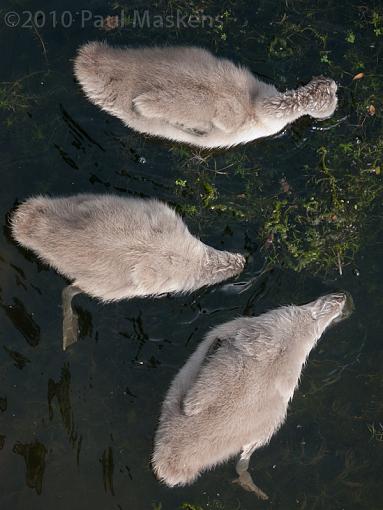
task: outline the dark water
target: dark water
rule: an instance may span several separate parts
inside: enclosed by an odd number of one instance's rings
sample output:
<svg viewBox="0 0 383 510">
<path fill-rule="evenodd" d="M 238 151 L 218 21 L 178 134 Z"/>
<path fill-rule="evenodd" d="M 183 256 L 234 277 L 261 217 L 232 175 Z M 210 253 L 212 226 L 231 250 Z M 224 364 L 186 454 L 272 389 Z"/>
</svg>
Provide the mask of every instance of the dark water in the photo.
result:
<svg viewBox="0 0 383 510">
<path fill-rule="evenodd" d="M 130 3 L 91 1 L 86 3 L 18 0 L 0 5 L 1 67 L 0 71 L 1 167 L 0 204 L 4 230 L 0 242 L 0 509 L 4 510 L 90 510 L 250 509 L 254 508 L 376 510 L 383 508 L 381 480 L 383 464 L 382 345 L 382 171 L 383 11 L 382 2 L 326 1 L 214 1 Z M 205 474 L 191 487 L 170 490 L 159 484 L 151 473 L 149 461 L 161 400 L 173 376 L 209 328 L 243 314 L 252 315 L 288 302 L 301 303 L 333 289 L 345 289 L 352 293 L 357 308 L 352 317 L 329 331 L 311 355 L 284 425 L 268 446 L 253 455 L 251 469 L 255 480 L 271 497 L 266 504 L 229 482 L 234 476 L 233 461 Z M 103 306 L 83 295 L 75 299 L 81 322 L 81 340 L 66 353 L 62 353 L 60 294 L 65 281 L 9 239 L 7 215 L 17 201 L 36 193 L 62 194 L 87 191 L 158 197 L 179 207 L 192 231 L 213 246 L 246 252 L 250 263 L 236 283 L 247 282 L 267 263 L 273 268 L 246 288 L 228 283 L 184 297 L 138 300 Z M 320 123 L 303 118 L 275 139 L 263 140 L 225 152 L 204 152 L 137 135 L 87 102 L 73 78 L 71 61 L 78 46 L 88 40 L 104 38 L 116 44 L 200 44 L 244 64 L 282 89 L 326 73 L 340 83 L 340 106 L 333 119 Z M 106 31 L 94 26 L 95 18 L 81 26 L 81 8 L 93 11 L 93 16 L 119 14 L 124 7 L 126 17 L 149 8 L 151 16 L 202 13 L 217 16 L 212 27 L 180 28 L 131 27 Z M 331 231 L 307 222 L 307 203 L 313 196 L 320 211 L 337 210 L 326 223 Z M 6 27 L 3 16 L 14 10 L 22 17 L 18 27 Z M 268 222 L 281 203 L 286 215 L 271 227 Z M 312 231 L 327 242 L 313 249 Z M 46 15 L 38 14 L 30 28 L 28 12 L 41 9 Z M 300 256 L 293 258 L 294 242 L 299 244 Z M 323 165 L 323 147 L 329 152 Z"/>
</svg>

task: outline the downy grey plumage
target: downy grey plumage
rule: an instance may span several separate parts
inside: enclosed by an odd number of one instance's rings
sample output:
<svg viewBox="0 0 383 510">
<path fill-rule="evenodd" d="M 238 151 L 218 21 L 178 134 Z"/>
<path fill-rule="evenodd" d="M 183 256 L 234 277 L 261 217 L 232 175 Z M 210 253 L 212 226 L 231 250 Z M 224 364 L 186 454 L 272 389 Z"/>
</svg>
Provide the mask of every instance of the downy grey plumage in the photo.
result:
<svg viewBox="0 0 383 510">
<path fill-rule="evenodd" d="M 288 404 L 298 383 L 302 368 L 311 350 L 327 327 L 350 312 L 351 300 L 343 292 L 325 296 L 303 306 L 286 306 L 253 318 L 240 318 L 214 328 L 201 343 L 174 379 L 163 403 L 159 427 L 156 435 L 152 464 L 156 476 L 170 486 L 183 485 L 193 482 L 200 473 L 242 452 L 236 468 L 239 477 L 236 481 L 247 490 L 254 491 L 261 499 L 267 499 L 266 494 L 255 485 L 247 469 L 252 452 L 268 442 L 285 420 Z"/>
<path fill-rule="evenodd" d="M 180 216 L 166 204 L 153 199 L 124 198 L 112 195 L 81 194 L 62 198 L 52 198 L 41 196 L 30 198 L 19 206 L 11 218 L 11 227 L 14 239 L 23 246 L 32 250 L 42 259 L 74 283 L 63 291 L 64 321 L 64 348 L 75 341 L 77 332 L 77 322 L 71 308 L 71 299 L 75 294 L 83 292 L 102 301 L 112 301 L 142 296 L 156 296 L 166 293 L 183 293 L 192 291 L 203 286 L 217 283 L 240 273 L 246 261 L 242 255 L 217 250 L 204 244 L 190 233 Z"/>
<path fill-rule="evenodd" d="M 309 115 L 316 118 L 324 118 L 332 115 L 337 105 L 337 86 L 332 79 L 321 77 L 314 78 L 308 85 L 282 93 L 273 86 L 258 79 L 249 70 L 226 59 L 218 58 L 205 49 L 190 47 L 116 48 L 100 42 L 90 42 L 81 47 L 75 60 L 74 69 L 75 74 L 89 100 L 137 131 L 207 148 L 232 146 L 277 133 L 289 123 L 304 115 Z"/>
</svg>

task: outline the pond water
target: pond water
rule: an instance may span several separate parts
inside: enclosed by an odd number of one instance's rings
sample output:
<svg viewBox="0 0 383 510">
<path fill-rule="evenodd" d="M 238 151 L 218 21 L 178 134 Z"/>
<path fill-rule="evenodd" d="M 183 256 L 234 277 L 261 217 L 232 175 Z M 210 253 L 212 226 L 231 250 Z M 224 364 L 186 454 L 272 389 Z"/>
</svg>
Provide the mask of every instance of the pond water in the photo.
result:
<svg viewBox="0 0 383 510">
<path fill-rule="evenodd" d="M 382 474 L 383 460 L 382 292 L 383 100 L 383 7 L 381 2 L 312 0 L 266 1 L 133 1 L 40 1 L 4 0 L 0 8 L 1 67 L 0 71 L 1 171 L 0 204 L 3 228 L 0 239 L 0 509 L 4 510 L 103 510 L 252 509 L 257 508 L 377 510 L 383 508 Z M 282 304 L 306 302 L 323 293 L 344 288 L 352 294 L 356 308 L 351 318 L 328 331 L 311 355 L 284 425 L 267 446 L 253 454 L 250 467 L 255 480 L 271 497 L 264 503 L 230 482 L 235 473 L 233 461 L 205 474 L 190 487 L 170 489 L 155 481 L 149 462 L 161 402 L 172 378 L 211 327 L 241 315 L 255 315 Z M 192 231 L 214 247 L 244 252 L 250 260 L 239 279 L 183 297 L 126 301 L 104 306 L 85 296 L 75 297 L 81 328 L 80 341 L 65 353 L 61 349 L 61 293 L 66 281 L 11 240 L 7 223 L 9 213 L 18 201 L 36 193 L 67 194 L 81 192 L 111 192 L 126 196 L 158 197 L 177 207 Z M 118 45 L 197 44 L 248 66 L 255 73 L 285 90 L 322 73 L 339 82 L 340 105 L 333 118 L 320 123 L 304 117 L 277 136 L 225 151 L 204 151 L 138 135 L 88 102 L 72 76 L 72 60 L 78 46 L 86 41 L 105 39 Z M 191 16 L 212 15 L 213 23 L 161 28 L 158 16 Z M 123 13 L 125 27 L 101 28 L 99 20 Z M 135 9 L 141 17 L 148 8 L 150 26 L 133 27 Z"/>
</svg>

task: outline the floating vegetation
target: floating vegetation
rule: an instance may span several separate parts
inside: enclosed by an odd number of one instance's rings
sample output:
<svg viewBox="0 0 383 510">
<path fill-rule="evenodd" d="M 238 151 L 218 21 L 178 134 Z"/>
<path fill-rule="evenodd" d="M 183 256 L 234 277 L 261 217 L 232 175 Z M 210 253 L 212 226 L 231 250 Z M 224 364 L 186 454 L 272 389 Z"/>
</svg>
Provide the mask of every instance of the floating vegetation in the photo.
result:
<svg viewBox="0 0 383 510">
<path fill-rule="evenodd" d="M 185 502 L 179 507 L 179 510 L 239 510 L 241 507 L 239 501 L 238 503 L 234 508 L 233 506 L 229 507 L 225 506 L 221 501 L 214 499 L 215 500 L 211 500 L 203 506 L 193 504 Z"/>
<path fill-rule="evenodd" d="M 16 121 L 20 114 L 27 111 L 34 99 L 33 97 L 27 94 L 23 83 L 23 79 L 12 82 L 0 82 L 0 112 L 2 124 L 7 127 L 11 127 Z"/>
<path fill-rule="evenodd" d="M 197 213 L 196 205 L 214 212 L 257 224 L 258 244 L 263 246 L 264 255 L 268 262 L 298 271 L 307 270 L 316 273 L 343 272 L 343 268 L 353 261 L 360 248 L 374 236 L 374 225 L 383 194 L 383 182 L 381 174 L 381 159 L 383 152 L 383 139 L 377 139 L 375 145 L 361 140 L 357 143 L 341 143 L 334 147 L 321 146 L 317 150 L 317 167 L 312 169 L 306 166 L 302 170 L 306 183 L 304 189 L 293 186 L 284 178 L 268 177 L 265 172 L 252 174 L 243 168 L 243 159 L 238 170 L 235 166 L 229 169 L 243 178 L 242 192 L 233 194 L 219 192 L 216 175 L 198 167 L 189 173 L 188 179 L 176 180 L 177 193 L 188 199 L 188 207 L 182 206 L 183 214 Z"/>
<path fill-rule="evenodd" d="M 0 111 L 13 112 L 13 113 L 18 112 L 25 109 L 29 106 L 29 100 L 24 91 L 22 83 L 19 80 L 14 82 L 0 82 Z"/>
<path fill-rule="evenodd" d="M 286 193 L 282 192 L 270 205 L 263 209 L 269 213 L 261 229 L 264 239 L 269 241 L 267 245 L 268 251 L 267 257 L 277 263 L 284 264 L 295 270 L 309 269 L 315 272 L 326 272 L 337 270 L 341 276 L 343 267 L 354 260 L 363 243 L 368 241 L 368 232 L 372 222 L 370 216 L 375 206 L 379 206 L 383 191 L 383 182 L 376 174 L 377 165 L 372 164 L 369 170 L 362 166 L 354 170 L 345 166 L 341 174 L 333 170 L 333 165 L 340 156 L 335 150 L 333 155 L 324 146 L 317 151 L 320 157 L 319 172 L 309 178 L 307 186 L 308 193 L 302 194 L 294 192 Z"/>
</svg>

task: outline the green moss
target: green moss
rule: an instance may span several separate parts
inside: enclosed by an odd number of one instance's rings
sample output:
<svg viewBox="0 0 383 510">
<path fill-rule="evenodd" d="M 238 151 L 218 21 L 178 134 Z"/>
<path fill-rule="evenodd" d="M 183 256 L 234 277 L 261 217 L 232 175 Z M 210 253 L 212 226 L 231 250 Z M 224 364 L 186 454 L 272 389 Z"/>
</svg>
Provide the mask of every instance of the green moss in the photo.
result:
<svg viewBox="0 0 383 510">
<path fill-rule="evenodd" d="M 320 51 L 320 61 L 323 63 L 331 65 L 330 64 L 332 63 L 329 56 L 332 53 L 329 51 Z"/>
<path fill-rule="evenodd" d="M 200 184 L 201 190 L 201 196 L 204 206 L 207 207 L 218 198 L 218 192 L 216 188 L 213 183 L 210 182 L 206 179 L 198 178 L 196 183 Z"/>
<path fill-rule="evenodd" d="M 318 151 L 319 158 L 318 170 L 307 182 L 311 197 L 303 193 L 282 193 L 264 207 L 268 214 L 261 229 L 264 239 L 268 241 L 265 255 L 277 264 L 283 264 L 297 271 L 306 269 L 316 273 L 336 270 L 341 273 L 344 266 L 352 261 L 365 240 L 365 234 L 369 229 L 370 211 L 378 205 L 383 192 L 383 182 L 378 176 L 380 168 L 376 166 L 376 161 L 371 161 L 371 171 L 366 171 L 360 159 L 368 154 L 368 148 L 353 150 L 349 144 L 341 144 L 332 151 L 322 146 Z M 359 168 L 354 170 L 344 165 L 344 154 L 348 156 L 351 154 L 359 160 Z M 342 165 L 335 171 L 337 163 Z M 377 157 L 375 153 L 371 156 Z"/>
<path fill-rule="evenodd" d="M 202 506 L 189 503 L 185 503 L 181 504 L 180 509 L 181 510 L 230 510 L 225 506 L 224 504 L 217 500 L 212 500 L 214 501 L 209 501 L 206 505 Z M 237 510 L 239 510 L 240 506 L 237 506 L 235 510 Z M 229 509 L 233 510 L 235 509 Z"/>
<path fill-rule="evenodd" d="M 290 57 L 294 54 L 294 49 L 289 40 L 278 37 L 274 37 L 270 44 L 269 49 L 269 55 L 273 57 L 281 58 L 285 58 Z"/>
<path fill-rule="evenodd" d="M 183 179 L 176 179 L 175 183 L 177 187 L 178 186 L 182 188 L 185 188 L 187 185 L 187 180 Z"/>
<path fill-rule="evenodd" d="M 349 31 L 345 39 L 348 43 L 353 44 L 355 43 L 356 37 L 353 31 Z"/>
<path fill-rule="evenodd" d="M 377 11 L 373 11 L 372 16 L 371 24 L 373 25 L 373 31 L 375 35 L 375 36 L 379 37 L 383 35 L 383 18 L 382 14 Z"/>
</svg>

